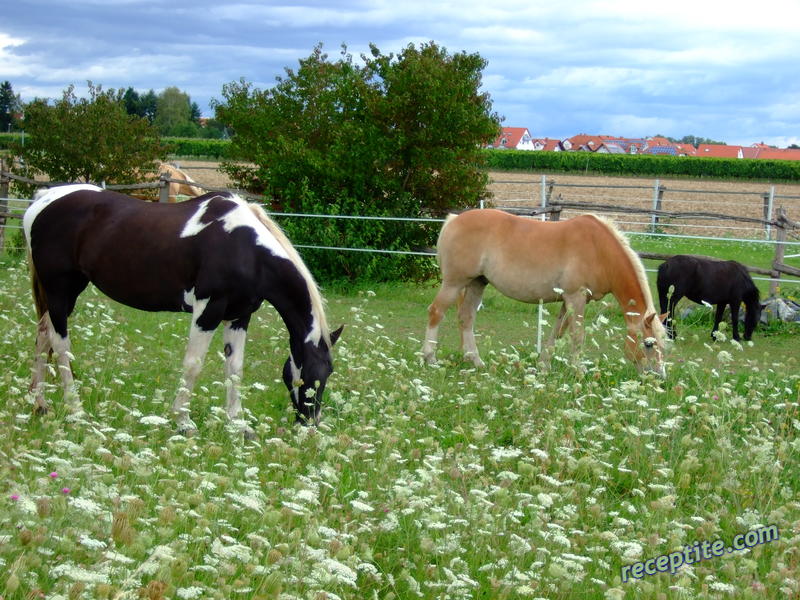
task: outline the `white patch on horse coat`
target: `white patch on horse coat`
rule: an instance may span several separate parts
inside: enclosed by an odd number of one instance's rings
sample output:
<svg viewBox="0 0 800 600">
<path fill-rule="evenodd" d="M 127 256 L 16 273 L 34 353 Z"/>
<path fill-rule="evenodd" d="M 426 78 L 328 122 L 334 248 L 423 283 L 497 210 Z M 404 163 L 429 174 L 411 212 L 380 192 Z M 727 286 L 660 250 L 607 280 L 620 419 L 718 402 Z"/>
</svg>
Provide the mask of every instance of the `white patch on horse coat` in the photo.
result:
<svg viewBox="0 0 800 600">
<path fill-rule="evenodd" d="M 210 222 L 206 223 L 201 223 L 201 219 L 205 213 L 210 200 L 206 200 L 199 205 L 198 209 L 190 218 L 186 223 L 179 237 L 182 238 L 190 237 L 198 234 L 210 224 Z"/>
<path fill-rule="evenodd" d="M 60 186 L 38 191 L 34 197 L 34 201 L 25 212 L 23 218 L 23 225 L 25 237 L 30 250 L 31 241 L 31 231 L 33 223 L 42 210 L 48 206 L 53 202 L 65 196 L 74 192 L 83 190 L 90 191 L 102 191 L 102 188 L 89 184 L 74 184 L 68 185 Z"/>
<path fill-rule="evenodd" d="M 239 227 L 248 227 L 256 233 L 256 244 L 266 248 L 275 256 L 290 259 L 284 248 L 272 234 L 259 220 L 240 197 L 235 195 L 223 198 L 236 205 L 216 220 L 222 224 L 224 230 L 229 233 Z M 197 210 L 186 223 L 180 235 L 181 238 L 191 237 L 198 234 L 212 222 L 201 223 L 201 221 L 207 210 L 209 203 L 214 197 L 201 203 Z M 222 195 L 214 198 L 222 198 Z"/>
</svg>

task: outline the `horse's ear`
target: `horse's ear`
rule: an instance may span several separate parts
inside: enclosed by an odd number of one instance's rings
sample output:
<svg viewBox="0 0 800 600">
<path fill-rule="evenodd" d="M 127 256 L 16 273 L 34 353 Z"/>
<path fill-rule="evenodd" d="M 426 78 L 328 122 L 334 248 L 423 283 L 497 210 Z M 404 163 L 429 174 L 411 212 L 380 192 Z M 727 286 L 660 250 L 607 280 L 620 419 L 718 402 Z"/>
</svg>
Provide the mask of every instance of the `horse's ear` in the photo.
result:
<svg viewBox="0 0 800 600">
<path fill-rule="evenodd" d="M 666 312 L 659 315 L 659 320 L 663 323 L 661 324 L 666 324 L 668 319 L 669 314 L 670 313 Z"/>
<path fill-rule="evenodd" d="M 655 313 L 650 313 L 649 315 L 645 316 L 644 320 L 644 324 L 647 328 L 652 326 L 652 322 L 656 315 Z"/>
<path fill-rule="evenodd" d="M 331 348 L 336 343 L 340 336 L 343 330 L 344 326 L 344 324 L 342 324 L 339 328 L 331 332 L 330 336 L 331 344 Z"/>
</svg>

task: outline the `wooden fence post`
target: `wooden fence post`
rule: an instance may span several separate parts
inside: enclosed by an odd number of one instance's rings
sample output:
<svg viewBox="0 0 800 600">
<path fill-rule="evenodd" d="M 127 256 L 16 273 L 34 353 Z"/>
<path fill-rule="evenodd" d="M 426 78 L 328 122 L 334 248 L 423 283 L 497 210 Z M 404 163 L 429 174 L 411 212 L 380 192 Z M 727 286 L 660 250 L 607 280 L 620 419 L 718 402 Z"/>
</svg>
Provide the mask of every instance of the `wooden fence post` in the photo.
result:
<svg viewBox="0 0 800 600">
<path fill-rule="evenodd" d="M 7 219 L 5 215 L 8 211 L 8 199 L 10 178 L 7 177 L 5 171 L 5 160 L 0 158 L 0 251 L 1 253 L 4 247 Z"/>
<path fill-rule="evenodd" d="M 765 239 L 771 239 L 771 225 L 774 201 L 775 189 L 774 184 L 770 189 L 770 190 L 762 195 L 763 201 L 763 210 L 765 225 Z"/>
<path fill-rule="evenodd" d="M 164 203 L 169 203 L 169 184 L 170 186 L 169 177 L 170 177 L 169 173 L 163 172 L 165 173 L 161 173 L 159 180 L 159 202 Z"/>
<path fill-rule="evenodd" d="M 776 244 L 775 253 L 772 265 L 772 278 L 770 282 L 769 292 L 770 296 L 776 296 L 780 285 L 780 277 L 781 273 L 778 269 L 783 264 L 785 251 L 785 247 L 784 243 L 786 239 L 787 220 L 785 208 L 780 206 L 778 213 L 778 217 L 776 221 Z"/>
<path fill-rule="evenodd" d="M 660 185 L 660 181 L 656 178 L 654 189 L 652 210 L 654 211 L 651 215 L 651 233 L 655 233 L 659 222 L 659 217 L 655 211 L 661 211 L 663 196 L 665 189 L 664 187 Z"/>
</svg>

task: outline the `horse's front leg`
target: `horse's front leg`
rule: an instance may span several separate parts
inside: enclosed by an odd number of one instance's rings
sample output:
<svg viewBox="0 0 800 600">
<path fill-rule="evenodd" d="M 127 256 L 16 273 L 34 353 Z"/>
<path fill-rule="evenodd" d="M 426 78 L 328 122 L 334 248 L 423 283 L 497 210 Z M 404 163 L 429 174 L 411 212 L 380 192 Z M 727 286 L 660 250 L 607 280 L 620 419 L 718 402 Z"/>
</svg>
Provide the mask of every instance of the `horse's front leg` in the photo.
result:
<svg viewBox="0 0 800 600">
<path fill-rule="evenodd" d="M 561 338 L 571 322 L 572 315 L 567 310 L 567 303 L 563 302 L 558 316 L 555 323 L 552 328 L 550 333 L 542 348 L 539 360 L 542 370 L 547 370 L 550 364 L 552 356 L 551 356 L 556 340 Z"/>
<path fill-rule="evenodd" d="M 711 335 L 713 340 L 717 339 L 716 333 L 722 320 L 724 312 L 725 307 L 725 303 L 718 303 L 716 307 L 714 322 Z"/>
<path fill-rule="evenodd" d="M 243 369 L 244 357 L 244 351 L 247 333 L 247 327 L 250 316 L 231 322 L 226 322 L 223 335 L 225 362 L 226 413 L 232 421 L 238 419 L 241 412 L 240 387 Z M 254 431 L 246 424 L 242 424 L 242 430 L 246 438 L 252 439 L 255 435 Z"/>
<path fill-rule="evenodd" d="M 564 302 L 571 317 L 569 325 L 570 329 L 570 335 L 572 340 L 573 362 L 576 366 L 579 366 L 585 337 L 584 316 L 587 299 L 586 293 L 582 290 L 564 296 Z"/>
<path fill-rule="evenodd" d="M 203 363 L 216 327 L 220 321 L 209 323 L 203 317 L 208 304 L 207 300 L 197 301 L 193 309 L 193 315 L 186 352 L 183 363 L 183 373 L 177 393 L 172 408 L 173 415 L 177 423 L 179 432 L 186 434 L 196 431 L 196 426 L 189 416 L 189 401 L 197 378 L 202 368 Z"/>
<path fill-rule="evenodd" d="M 737 298 L 736 300 L 730 302 L 730 310 L 732 322 L 732 336 L 734 340 L 739 341 L 740 339 L 738 328 L 739 322 L 739 318 L 740 302 Z"/>
</svg>

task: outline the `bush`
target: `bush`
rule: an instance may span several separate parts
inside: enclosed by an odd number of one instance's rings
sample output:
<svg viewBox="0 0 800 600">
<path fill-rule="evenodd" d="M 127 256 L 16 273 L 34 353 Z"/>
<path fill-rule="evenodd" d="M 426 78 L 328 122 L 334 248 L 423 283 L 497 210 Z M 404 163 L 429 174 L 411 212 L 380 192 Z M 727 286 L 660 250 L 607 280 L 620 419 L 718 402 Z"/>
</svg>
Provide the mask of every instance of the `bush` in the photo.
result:
<svg viewBox="0 0 800 600">
<path fill-rule="evenodd" d="M 227 140 L 196 138 L 168 138 L 161 139 L 167 145 L 169 153 L 177 156 L 190 157 L 204 157 L 216 159 L 225 159 L 229 157 L 230 142 Z"/>
<path fill-rule="evenodd" d="M 509 171 L 523 170 L 603 174 L 629 176 L 648 176 L 709 177 L 727 179 L 744 179 L 774 181 L 800 181 L 800 161 L 785 161 L 775 160 L 635 155 L 600 154 L 585 152 L 559 152 L 504 150 L 484 150 L 487 165 L 490 169 Z"/>
</svg>

